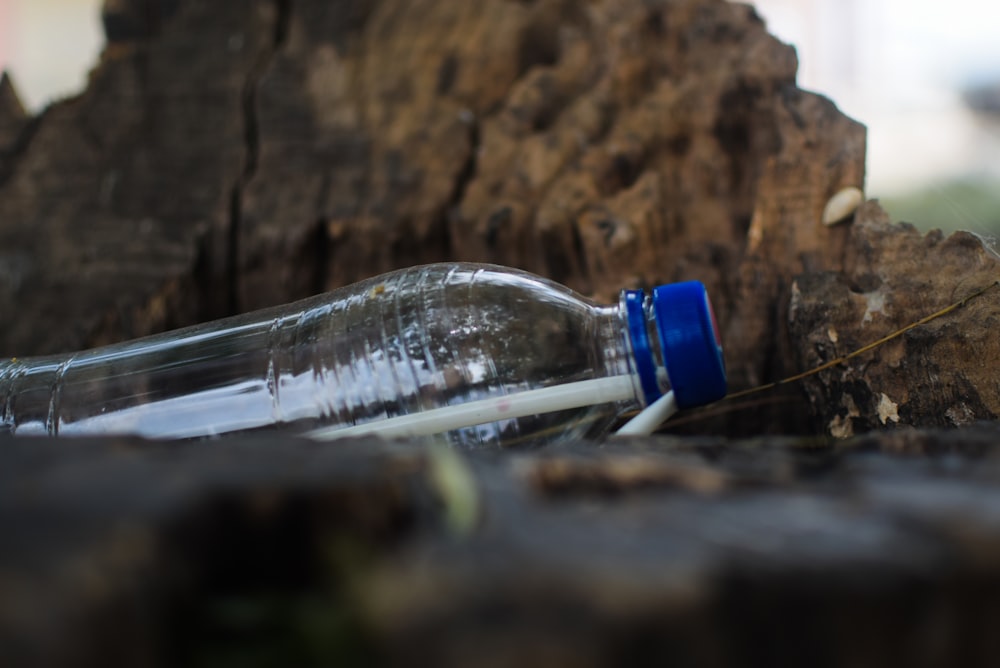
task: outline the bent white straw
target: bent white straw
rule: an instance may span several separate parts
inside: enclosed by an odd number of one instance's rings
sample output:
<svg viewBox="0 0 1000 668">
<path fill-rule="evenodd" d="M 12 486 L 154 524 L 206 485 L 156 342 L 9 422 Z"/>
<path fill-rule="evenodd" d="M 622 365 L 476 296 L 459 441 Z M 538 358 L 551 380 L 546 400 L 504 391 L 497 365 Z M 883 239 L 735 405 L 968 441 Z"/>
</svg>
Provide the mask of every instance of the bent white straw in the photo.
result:
<svg viewBox="0 0 1000 668">
<path fill-rule="evenodd" d="M 497 421 L 597 404 L 622 401 L 634 398 L 634 388 L 631 376 L 620 375 L 569 383 L 449 406 L 365 423 L 349 427 L 337 426 L 319 428 L 306 433 L 306 437 L 323 441 L 365 434 L 375 434 L 385 437 L 411 436 L 435 434 Z"/>
<path fill-rule="evenodd" d="M 615 435 L 650 435 L 664 422 L 679 410 L 673 390 L 667 392 L 624 425 L 617 431 Z"/>
</svg>

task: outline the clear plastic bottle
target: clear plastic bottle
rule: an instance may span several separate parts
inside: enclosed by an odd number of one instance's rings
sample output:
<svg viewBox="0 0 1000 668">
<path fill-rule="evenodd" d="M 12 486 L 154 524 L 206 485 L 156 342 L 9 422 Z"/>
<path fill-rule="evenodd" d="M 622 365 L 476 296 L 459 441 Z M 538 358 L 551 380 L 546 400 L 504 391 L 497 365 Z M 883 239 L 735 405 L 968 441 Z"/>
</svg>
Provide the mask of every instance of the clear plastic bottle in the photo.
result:
<svg viewBox="0 0 1000 668">
<path fill-rule="evenodd" d="M 704 288 L 696 281 L 660 287 L 648 298 L 640 291 L 623 291 L 619 305 L 602 307 L 562 286 L 526 272 L 491 265 L 447 263 L 400 270 L 291 304 L 71 355 L 0 360 L 0 430 L 16 434 L 82 435 L 128 433 L 157 438 L 203 437 L 299 421 L 329 434 L 343 427 L 386 424 L 423 412 L 445 413 L 460 406 L 500 400 L 493 413 L 444 430 L 450 442 L 468 446 L 502 446 L 605 433 L 622 412 L 648 404 L 672 388 L 681 407 L 710 402 L 726 393 L 721 348 Z M 593 388 L 602 383 L 595 393 L 538 407 L 538 413 L 505 415 L 503 399 L 541 388 L 566 397 L 572 388 Z"/>
</svg>

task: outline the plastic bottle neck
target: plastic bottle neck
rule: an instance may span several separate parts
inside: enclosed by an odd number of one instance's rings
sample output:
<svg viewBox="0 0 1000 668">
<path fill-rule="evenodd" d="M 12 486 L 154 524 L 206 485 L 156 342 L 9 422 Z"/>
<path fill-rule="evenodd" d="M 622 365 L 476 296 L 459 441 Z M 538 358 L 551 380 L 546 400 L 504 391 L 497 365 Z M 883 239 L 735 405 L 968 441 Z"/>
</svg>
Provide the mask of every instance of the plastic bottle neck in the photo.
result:
<svg viewBox="0 0 1000 668">
<path fill-rule="evenodd" d="M 669 382 L 665 366 L 651 297 L 647 296 L 642 290 L 622 290 L 619 308 L 622 315 L 626 331 L 633 377 L 636 385 L 636 397 L 644 406 L 653 403 L 669 389 Z"/>
<path fill-rule="evenodd" d="M 9 407 L 10 402 L 9 398 L 11 381 L 10 382 L 11 368 L 13 365 L 13 361 L 9 359 L 0 359 L 0 434 L 3 434 L 12 432 L 12 425 L 10 424 Z"/>
</svg>

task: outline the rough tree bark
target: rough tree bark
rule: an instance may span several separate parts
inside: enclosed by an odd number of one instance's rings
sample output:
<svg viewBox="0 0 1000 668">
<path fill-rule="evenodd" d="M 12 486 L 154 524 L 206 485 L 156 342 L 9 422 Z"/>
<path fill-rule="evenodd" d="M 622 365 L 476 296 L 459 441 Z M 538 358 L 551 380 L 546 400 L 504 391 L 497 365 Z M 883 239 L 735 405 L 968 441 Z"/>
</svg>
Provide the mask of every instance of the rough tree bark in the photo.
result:
<svg viewBox="0 0 1000 668">
<path fill-rule="evenodd" d="M 719 1 L 577 3 L 558 0 L 524 3 L 501 0 L 470 4 L 438 1 L 324 2 L 229 2 L 224 9 L 184 2 L 112 2 L 105 8 L 110 42 L 85 94 L 47 109 L 0 191 L 1 244 L 18 274 L 0 297 L 1 353 L 22 355 L 94 345 L 202 318 L 281 302 L 414 262 L 456 258 L 520 265 L 607 300 L 623 288 L 689 278 L 704 279 L 717 303 L 735 386 L 753 384 L 789 366 L 773 342 L 785 340 L 784 308 L 775 308 L 796 272 L 830 267 L 833 255 L 819 251 L 843 243 L 847 232 L 818 224 L 823 204 L 838 189 L 863 182 L 864 128 L 840 114 L 829 101 L 795 88 L 795 51 L 771 37 L 749 7 Z"/>
<path fill-rule="evenodd" d="M 963 231 L 946 238 L 939 232 L 922 235 L 908 225 L 892 225 L 882 210 L 872 202 L 862 207 L 836 272 L 810 272 L 793 283 L 790 307 L 791 335 L 798 344 L 798 363 L 807 368 L 845 354 L 865 344 L 878 339 L 976 291 L 1000 282 L 1000 257 L 978 237 Z M 964 306 L 962 310 L 924 325 L 841 368 L 828 371 L 806 386 L 815 413 L 828 432 L 839 437 L 894 426 L 963 426 L 979 420 L 995 420 L 1000 413 L 1000 340 L 996 335 L 1000 322 L 1000 289 L 994 288 Z"/>
<path fill-rule="evenodd" d="M 971 235 L 920 235 L 868 202 L 844 225 L 822 225 L 822 207 L 842 187 L 864 185 L 865 130 L 828 100 L 795 87 L 795 51 L 771 37 L 750 7 L 717 0 L 373 0 L 105 1 L 108 44 L 85 92 L 28 118 L 5 77 L 0 89 L 0 355 L 26 355 L 82 348 L 288 300 L 412 263 L 450 259 L 493 261 L 533 270 L 606 300 L 622 289 L 693 277 L 707 282 L 720 320 L 733 390 L 749 387 L 838 357 L 1000 278 L 997 256 Z M 198 444 L 4 440 L 0 449 L 0 646 L 21 665 L 184 664 L 199 660 L 311 663 L 369 659 L 386 663 L 622 665 L 646 658 L 701 665 L 769 664 L 793 660 L 821 665 L 994 664 L 997 653 L 990 623 L 997 611 L 997 428 L 997 290 L 881 348 L 745 408 L 723 404 L 675 429 L 701 435 L 571 444 L 504 456 L 443 452 L 420 442 L 318 446 L 280 432 Z"/>
</svg>

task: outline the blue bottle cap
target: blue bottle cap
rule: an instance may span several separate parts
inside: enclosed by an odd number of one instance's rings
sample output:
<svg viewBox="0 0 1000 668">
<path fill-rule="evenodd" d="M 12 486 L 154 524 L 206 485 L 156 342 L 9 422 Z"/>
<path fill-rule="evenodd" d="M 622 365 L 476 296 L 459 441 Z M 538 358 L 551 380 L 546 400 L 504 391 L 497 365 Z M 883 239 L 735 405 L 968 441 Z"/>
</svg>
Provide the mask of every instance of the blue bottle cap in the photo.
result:
<svg viewBox="0 0 1000 668">
<path fill-rule="evenodd" d="M 713 402 L 724 397 L 727 391 L 727 382 L 722 347 L 713 312 L 704 285 L 696 280 L 659 286 L 653 290 L 653 304 L 664 361 L 672 388 L 679 408 L 688 408 Z"/>
</svg>

